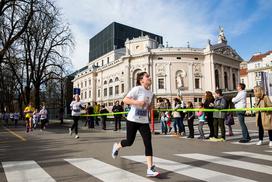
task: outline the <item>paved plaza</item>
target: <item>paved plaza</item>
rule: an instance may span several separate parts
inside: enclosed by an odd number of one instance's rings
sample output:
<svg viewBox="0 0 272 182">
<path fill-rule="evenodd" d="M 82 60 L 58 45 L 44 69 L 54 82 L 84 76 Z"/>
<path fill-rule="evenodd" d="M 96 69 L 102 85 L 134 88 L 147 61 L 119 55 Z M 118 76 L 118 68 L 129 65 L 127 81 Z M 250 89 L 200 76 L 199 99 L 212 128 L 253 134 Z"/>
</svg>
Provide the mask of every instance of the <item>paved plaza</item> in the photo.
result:
<svg viewBox="0 0 272 182">
<path fill-rule="evenodd" d="M 161 174 L 158 178 L 147 178 L 144 151 L 144 146 L 140 135 L 137 135 L 135 142 L 132 146 L 121 150 L 117 159 L 112 159 L 111 155 L 112 143 L 119 141 L 125 137 L 125 123 L 122 123 L 122 131 L 113 131 L 113 123 L 108 122 L 108 130 L 105 131 L 98 127 L 91 129 L 81 126 L 79 132 L 80 139 L 76 139 L 72 136 L 68 135 L 68 128 L 72 121 L 66 120 L 64 125 L 59 125 L 58 121 L 52 121 L 44 133 L 37 129 L 30 133 L 25 133 L 23 125 L 16 128 L 11 127 L 7 128 L 3 126 L 0 127 L 0 176 L 1 182 L 22 181 L 108 181 L 185 181 L 261 181 L 271 181 L 272 173 L 272 148 L 268 148 L 268 138 L 266 133 L 265 138 L 265 145 L 260 146 L 256 146 L 258 134 L 254 118 L 248 116 L 246 120 L 252 139 L 251 143 L 241 144 L 237 142 L 242 136 L 237 120 L 234 129 L 234 136 L 227 137 L 225 142 L 212 142 L 207 140 L 191 139 L 169 135 L 154 134 L 152 138 L 154 154 L 154 162 Z M 197 126 L 195 126 L 195 139 L 198 135 Z M 159 124 L 156 124 L 156 131 L 159 132 Z M 205 125 L 204 130 L 208 134 L 208 129 Z M 82 126 L 85 122 L 80 122 Z"/>
</svg>

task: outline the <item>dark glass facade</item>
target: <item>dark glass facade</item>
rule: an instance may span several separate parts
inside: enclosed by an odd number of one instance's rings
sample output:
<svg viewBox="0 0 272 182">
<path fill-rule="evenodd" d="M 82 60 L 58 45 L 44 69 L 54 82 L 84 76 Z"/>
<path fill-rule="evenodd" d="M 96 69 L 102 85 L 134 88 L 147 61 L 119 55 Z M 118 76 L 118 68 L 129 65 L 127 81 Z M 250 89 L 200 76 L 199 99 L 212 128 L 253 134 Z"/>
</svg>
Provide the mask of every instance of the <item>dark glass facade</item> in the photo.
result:
<svg viewBox="0 0 272 182">
<path fill-rule="evenodd" d="M 119 23 L 113 22 L 108 26 L 100 32 L 90 39 L 89 44 L 90 44 L 89 49 L 89 62 L 90 62 L 103 55 L 115 49 L 125 48 L 125 42 L 127 38 L 130 39 L 138 37 L 142 35 L 144 36 L 147 35 L 151 38 L 158 41 L 159 44 L 163 44 L 163 37 L 158 35 L 154 34 L 138 29 L 124 25 Z"/>
</svg>

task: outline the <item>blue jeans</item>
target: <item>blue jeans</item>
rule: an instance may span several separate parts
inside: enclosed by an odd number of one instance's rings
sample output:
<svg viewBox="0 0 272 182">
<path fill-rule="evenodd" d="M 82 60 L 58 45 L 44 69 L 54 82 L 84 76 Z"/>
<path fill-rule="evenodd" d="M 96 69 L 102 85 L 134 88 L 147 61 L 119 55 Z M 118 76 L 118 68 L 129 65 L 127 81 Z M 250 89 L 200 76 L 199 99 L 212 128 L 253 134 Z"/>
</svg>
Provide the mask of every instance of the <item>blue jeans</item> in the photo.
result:
<svg viewBox="0 0 272 182">
<path fill-rule="evenodd" d="M 167 125 L 165 121 L 161 121 L 161 131 L 162 133 L 167 134 Z"/>
<path fill-rule="evenodd" d="M 249 140 L 251 139 L 249 135 L 247 127 L 245 123 L 245 118 L 244 120 L 245 116 L 245 111 L 240 111 L 242 112 L 237 112 L 237 116 L 239 121 L 242 132 L 243 138 L 245 140 Z"/>
<path fill-rule="evenodd" d="M 179 117 L 177 118 L 173 118 L 174 122 L 173 127 L 174 125 L 174 131 L 177 132 L 177 127 L 176 127 L 177 125 L 179 130 L 178 131 L 179 133 L 184 132 L 185 132 L 185 130 L 183 122 L 183 118 Z"/>
</svg>

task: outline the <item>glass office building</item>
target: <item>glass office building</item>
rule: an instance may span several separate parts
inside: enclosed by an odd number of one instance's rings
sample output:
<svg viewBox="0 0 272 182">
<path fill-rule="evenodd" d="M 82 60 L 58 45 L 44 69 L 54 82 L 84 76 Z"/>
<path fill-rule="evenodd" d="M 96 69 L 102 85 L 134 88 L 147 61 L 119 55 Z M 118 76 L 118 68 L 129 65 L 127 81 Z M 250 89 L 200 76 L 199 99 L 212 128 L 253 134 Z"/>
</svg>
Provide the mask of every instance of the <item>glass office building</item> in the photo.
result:
<svg viewBox="0 0 272 182">
<path fill-rule="evenodd" d="M 155 34 L 151 33 L 138 29 L 125 25 L 119 23 L 113 22 L 108 26 L 100 32 L 90 39 L 89 44 L 90 44 L 89 49 L 89 62 L 90 62 L 103 55 L 115 49 L 125 48 L 125 42 L 127 39 L 131 39 L 134 37 L 138 37 L 142 35 L 144 36 L 147 35 L 151 38 L 158 41 L 159 44 L 163 44 L 163 37 Z"/>
</svg>

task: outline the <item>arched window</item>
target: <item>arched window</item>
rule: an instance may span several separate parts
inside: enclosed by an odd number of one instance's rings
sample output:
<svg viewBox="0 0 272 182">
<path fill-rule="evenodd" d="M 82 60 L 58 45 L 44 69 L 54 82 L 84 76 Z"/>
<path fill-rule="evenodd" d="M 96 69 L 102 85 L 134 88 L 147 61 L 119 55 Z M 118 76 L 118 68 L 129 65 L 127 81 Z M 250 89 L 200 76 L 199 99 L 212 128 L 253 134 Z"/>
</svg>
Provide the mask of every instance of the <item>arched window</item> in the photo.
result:
<svg viewBox="0 0 272 182">
<path fill-rule="evenodd" d="M 133 76 L 132 85 L 135 86 L 136 86 L 137 76 L 138 72 L 139 73 L 143 71 L 139 69 L 137 69 L 133 72 Z"/>
<path fill-rule="evenodd" d="M 107 83 L 106 79 L 105 81 L 104 79 L 104 85 L 108 84 Z"/>
<path fill-rule="evenodd" d="M 117 76 L 115 79 L 115 82 L 119 81 L 119 78 Z"/>
<path fill-rule="evenodd" d="M 232 75 L 233 83 L 233 90 L 235 90 L 236 86 L 236 78 L 235 74 Z"/>
<path fill-rule="evenodd" d="M 225 89 L 228 90 L 228 77 L 227 72 L 224 72 L 224 79 Z"/>
<path fill-rule="evenodd" d="M 219 74 L 218 70 L 215 70 L 215 86 L 217 90 L 219 87 Z"/>
<path fill-rule="evenodd" d="M 114 82 L 113 81 L 111 78 L 109 81 L 109 84 Z"/>
</svg>

